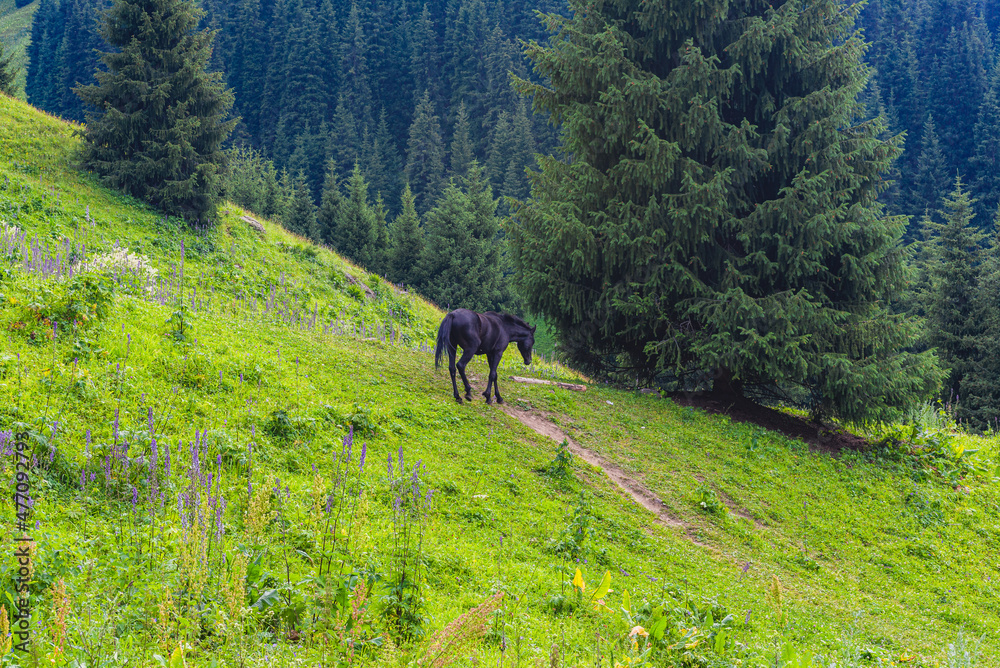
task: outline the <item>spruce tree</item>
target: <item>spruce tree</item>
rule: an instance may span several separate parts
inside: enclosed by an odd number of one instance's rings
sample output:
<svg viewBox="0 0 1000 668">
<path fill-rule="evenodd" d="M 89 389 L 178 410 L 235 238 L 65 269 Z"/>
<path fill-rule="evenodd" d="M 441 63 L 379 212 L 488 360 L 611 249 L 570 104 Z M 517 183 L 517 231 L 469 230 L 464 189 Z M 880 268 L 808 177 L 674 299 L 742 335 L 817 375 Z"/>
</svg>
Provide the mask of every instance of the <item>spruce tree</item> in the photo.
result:
<svg viewBox="0 0 1000 668">
<path fill-rule="evenodd" d="M 997 381 L 1000 376 L 1000 207 L 994 217 L 992 242 L 985 252 L 980 272 L 980 285 L 975 294 L 975 315 L 980 332 L 977 338 L 977 355 L 968 365 L 961 383 L 959 406 L 960 415 L 974 428 L 982 430 L 990 429 L 995 433 L 1000 431 L 1000 385 Z"/>
<path fill-rule="evenodd" d="M 992 76 L 992 83 L 981 104 L 974 131 L 975 151 L 971 164 L 975 172 L 974 190 L 978 200 L 977 217 L 988 219 L 987 215 L 995 211 L 1000 199 L 1000 103 L 997 98 L 1000 91 L 1000 65 Z"/>
<path fill-rule="evenodd" d="M 341 214 L 337 222 L 334 244 L 337 251 L 345 255 L 363 267 L 374 269 L 374 265 L 377 260 L 375 248 L 377 240 L 377 222 L 376 213 L 372 208 L 368 199 L 368 186 L 358 165 L 355 166 L 347 183 L 345 196 L 341 206 Z"/>
<path fill-rule="evenodd" d="M 337 167 L 339 179 L 347 179 L 361 154 L 361 140 L 356 118 L 341 95 L 335 110 L 335 115 L 330 134 L 327 154 L 331 157 Z"/>
<path fill-rule="evenodd" d="M 193 0 L 116 0 L 105 16 L 102 33 L 107 43 L 119 51 L 102 53 L 101 60 L 108 70 L 95 73 L 97 84 L 76 88 L 81 98 L 98 110 L 88 115 L 82 161 L 107 183 L 168 213 L 193 221 L 211 219 L 220 200 L 221 172 L 225 167 L 225 155 L 221 147 L 237 121 L 225 120 L 233 103 L 233 94 L 223 85 L 221 73 L 207 71 L 214 33 L 208 30 L 195 31 L 204 13 Z"/>
<path fill-rule="evenodd" d="M 572 17 L 547 16 L 555 35 L 547 45 L 531 44 L 527 52 L 545 85 L 519 80 L 519 89 L 534 96 L 534 106 L 560 124 L 564 157 L 545 158 L 533 180 L 531 200 L 517 205 L 510 239 L 526 305 L 556 328 L 572 359 L 598 371 L 627 370 L 629 376 L 711 374 L 716 393 L 739 397 L 749 385 L 798 392 L 816 415 L 833 415 L 849 421 L 880 419 L 931 395 L 942 377 L 932 354 L 903 352 L 917 334 L 913 324 L 887 309 L 903 284 L 904 268 L 898 246 L 906 219 L 887 216 L 877 200 L 885 173 L 900 152 L 897 139 L 881 140 L 885 120 L 863 121 L 859 95 L 867 83 L 863 41 L 852 28 L 860 6 L 833 0 L 742 3 L 626 0 L 604 5 L 571 0 Z"/>
<path fill-rule="evenodd" d="M 450 172 L 448 176 L 462 178 L 466 176 L 470 164 L 474 158 L 474 154 L 470 134 L 469 116 L 464 102 L 461 102 L 456 115 L 453 136 L 450 148 Z"/>
<path fill-rule="evenodd" d="M 421 292 L 440 305 L 452 309 L 461 307 L 479 311 L 503 309 L 502 262 L 501 242 L 498 237 L 499 223 L 496 217 L 496 203 L 482 169 L 474 162 L 470 167 L 469 176 L 460 183 L 450 183 L 434 206 L 425 217 L 425 241 L 420 263 L 421 280 L 419 284 Z"/>
<path fill-rule="evenodd" d="M 294 194 L 288 214 L 283 221 L 285 228 L 299 235 L 317 241 L 321 240 L 317 224 L 316 208 L 314 204 L 310 188 L 305 176 L 304 172 L 300 171 L 294 183 Z"/>
<path fill-rule="evenodd" d="M 14 54 L 12 53 L 8 56 L 4 58 L 4 48 L 2 43 L 0 43 L 0 92 L 13 97 L 17 93 L 15 85 L 17 72 L 13 63 Z"/>
<path fill-rule="evenodd" d="M 422 98 L 416 107 L 409 133 L 407 161 L 405 171 L 406 180 L 410 185 L 416 199 L 417 210 L 422 213 L 428 210 L 440 192 L 444 181 L 444 152 L 439 119 L 434 110 L 429 93 L 425 91 Z"/>
<path fill-rule="evenodd" d="M 933 116 L 929 116 L 924 125 L 920 152 L 916 167 L 912 189 L 909 195 L 908 212 L 916 217 L 927 210 L 936 210 L 948 191 L 949 176 L 947 162 L 938 137 Z"/>
<path fill-rule="evenodd" d="M 386 208 L 381 194 L 377 194 L 375 205 L 372 210 L 374 215 L 374 232 L 373 237 L 374 241 L 371 253 L 371 264 L 369 270 L 384 276 L 388 271 L 390 247 Z"/>
<path fill-rule="evenodd" d="M 963 385 L 969 373 L 978 363 L 982 355 L 982 338 L 985 332 L 978 296 L 982 286 L 983 241 L 986 236 L 973 224 L 974 216 L 973 203 L 958 177 L 954 189 L 944 201 L 943 223 L 936 223 L 929 218 L 924 221 L 928 227 L 929 249 L 929 298 L 926 309 L 927 342 L 937 349 L 943 366 L 950 369 L 944 388 L 945 396 L 961 395 Z"/>
<path fill-rule="evenodd" d="M 402 210 L 392 223 L 390 234 L 390 249 L 388 261 L 388 277 L 395 283 L 410 285 L 418 284 L 420 278 L 418 264 L 424 248 L 424 235 L 416 209 L 412 192 L 407 183 L 402 194 Z"/>
<path fill-rule="evenodd" d="M 336 246 L 337 228 L 342 213 L 343 197 L 340 189 L 337 164 L 331 159 L 327 163 L 324 185 L 321 195 L 321 203 L 317 215 L 317 222 L 320 239 L 327 244 Z"/>
</svg>

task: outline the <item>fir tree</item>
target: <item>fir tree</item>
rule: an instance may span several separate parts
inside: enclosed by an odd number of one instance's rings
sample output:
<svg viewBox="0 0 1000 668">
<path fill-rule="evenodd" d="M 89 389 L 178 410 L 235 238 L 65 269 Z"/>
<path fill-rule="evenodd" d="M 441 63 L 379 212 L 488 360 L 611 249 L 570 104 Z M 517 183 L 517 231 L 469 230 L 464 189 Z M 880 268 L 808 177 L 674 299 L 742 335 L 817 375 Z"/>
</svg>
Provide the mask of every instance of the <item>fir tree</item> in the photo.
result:
<svg viewBox="0 0 1000 668">
<path fill-rule="evenodd" d="M 304 173 L 300 171 L 294 183 L 294 194 L 289 211 L 283 222 L 287 229 L 299 235 L 317 241 L 321 240 L 317 222 L 316 208 L 313 202 L 312 193 Z"/>
<path fill-rule="evenodd" d="M 108 184 L 172 214 L 191 220 L 212 218 L 220 200 L 221 172 L 226 162 L 221 146 L 237 121 L 225 119 L 233 103 L 232 93 L 224 87 L 220 73 L 206 72 L 214 33 L 195 30 L 203 13 L 192 0 L 115 0 L 105 19 L 102 33 L 108 44 L 120 50 L 100 55 L 108 70 L 96 72 L 97 84 L 77 88 L 80 97 L 99 111 L 88 115 L 83 162 Z"/>
<path fill-rule="evenodd" d="M 2 43 L 0 43 L 0 92 L 10 96 L 15 96 L 17 92 L 15 86 L 17 72 L 13 64 L 14 53 L 4 58 L 4 48 Z"/>
<path fill-rule="evenodd" d="M 320 238 L 323 242 L 333 246 L 337 246 L 338 225 L 342 214 L 343 198 L 339 185 L 338 170 L 336 163 L 332 159 L 327 162 L 324 184 L 321 196 L 321 203 L 317 215 L 317 222 Z"/>
<path fill-rule="evenodd" d="M 533 44 L 526 50 L 544 86 L 520 80 L 518 86 L 561 126 L 562 149 L 572 160 L 545 158 L 533 180 L 531 201 L 517 205 L 511 243 L 526 305 L 556 328 L 573 361 L 600 371 L 627 369 L 630 375 L 710 373 L 717 393 L 740 396 L 746 386 L 805 389 L 812 413 L 856 421 L 880 419 L 931 395 L 941 379 L 933 355 L 903 352 L 917 334 L 911 322 L 886 310 L 902 286 L 904 270 L 898 247 L 905 220 L 886 216 L 877 199 L 884 174 L 900 151 L 897 140 L 879 140 L 885 120 L 855 121 L 863 115 L 858 96 L 866 84 L 865 45 L 852 27 L 861 6 L 833 0 L 744 3 L 621 0 L 612 6 L 570 0 L 573 17 L 547 17 L 556 35 L 547 45 Z"/>
<path fill-rule="evenodd" d="M 372 191 L 384 198 L 397 196 L 399 179 L 401 169 L 399 156 L 388 128 L 384 110 L 380 116 L 380 120 L 377 131 L 373 134 L 366 128 L 362 138 L 362 149 L 361 162 L 364 174 Z"/>
<path fill-rule="evenodd" d="M 393 221 L 390 233 L 390 249 L 388 261 L 388 277 L 395 283 L 410 285 L 416 285 L 420 279 L 418 264 L 424 248 L 424 235 L 416 209 L 412 192 L 407 183 L 402 194 L 402 211 Z"/>
<path fill-rule="evenodd" d="M 284 68 L 283 93 L 280 102 L 276 136 L 272 152 L 278 162 L 286 162 L 296 148 L 296 141 L 298 137 L 320 129 L 327 116 L 327 101 L 333 92 L 326 90 L 323 75 L 324 65 L 320 59 L 319 30 L 320 22 L 316 19 L 310 0 L 296 0 L 285 44 L 288 51 L 288 59 Z M 323 160 L 322 156 L 311 156 L 313 160 L 307 176 L 312 187 L 319 190 Z"/>
<path fill-rule="evenodd" d="M 411 70 L 413 78 L 414 90 L 419 94 L 431 92 L 436 100 L 440 86 L 440 64 L 438 48 L 438 39 L 428 6 L 425 2 L 419 17 L 415 20 L 410 38 L 411 56 Z"/>
<path fill-rule="evenodd" d="M 910 195 L 909 213 L 916 216 L 929 209 L 936 210 L 947 192 L 949 179 L 947 163 L 939 141 L 933 117 L 928 116 L 923 133 L 921 146 L 912 189 Z"/>
<path fill-rule="evenodd" d="M 450 172 L 448 176 L 462 178 L 466 176 L 470 164 L 474 158 L 474 154 L 470 134 L 469 118 L 464 101 L 459 106 L 456 116 L 452 141 L 450 149 Z"/>
<path fill-rule="evenodd" d="M 413 191 L 416 201 L 418 211 L 423 212 L 428 209 L 441 191 L 444 178 L 444 157 L 443 144 L 438 116 L 434 114 L 434 110 L 429 93 L 425 92 L 415 111 L 409 134 L 407 161 L 405 172 L 406 179 Z"/>
<path fill-rule="evenodd" d="M 376 214 L 368 201 L 368 187 L 359 166 L 356 164 L 347 183 L 345 196 L 341 206 L 341 214 L 338 219 L 334 243 L 337 250 L 362 266 L 373 270 L 376 261 L 377 223 Z"/>
<path fill-rule="evenodd" d="M 995 433 L 1000 431 L 1000 385 L 997 381 L 1000 376 L 1000 207 L 994 217 L 992 242 L 985 253 L 980 271 L 980 286 L 975 295 L 975 323 L 979 331 L 976 339 L 977 355 L 968 363 L 960 388 L 959 412 L 969 425 L 982 430 L 990 429 Z"/>
<path fill-rule="evenodd" d="M 1000 103 L 998 103 L 998 94 L 1000 87 L 1000 65 L 993 74 L 993 81 L 980 107 L 977 122 L 974 130 L 975 154 L 970 162 L 976 174 L 974 188 L 979 204 L 977 215 L 982 218 L 993 212 L 1000 203 Z"/>
<path fill-rule="evenodd" d="M 352 3 L 342 37 L 341 56 L 341 79 L 344 85 L 342 90 L 346 103 L 356 118 L 362 125 L 371 124 L 372 96 L 370 87 L 368 63 L 368 47 L 361 20 L 357 3 Z"/>
<path fill-rule="evenodd" d="M 929 298 L 926 309 L 927 342 L 937 349 L 943 365 L 950 369 L 944 390 L 945 397 L 963 393 L 962 386 L 970 370 L 978 363 L 982 353 L 983 320 L 977 296 L 982 286 L 983 241 L 986 237 L 973 223 L 975 214 L 971 200 L 959 177 L 954 189 L 944 201 L 943 223 L 936 223 L 929 218 L 925 220 L 930 241 L 928 250 Z"/>
<path fill-rule="evenodd" d="M 376 198 L 376 202 L 373 209 L 374 217 L 374 241 L 371 253 L 371 265 L 370 270 L 383 276 L 387 275 L 390 251 L 389 231 L 388 229 L 386 208 L 382 197 L 379 193 Z"/>
<path fill-rule="evenodd" d="M 500 310 L 504 307 L 502 283 L 501 243 L 498 237 L 499 222 L 496 216 L 496 203 L 482 169 L 475 162 L 470 166 L 469 175 L 461 184 L 450 183 L 425 219 L 425 241 L 420 263 L 421 281 L 419 285 L 421 292 L 440 305 L 453 309 L 461 307 L 479 311 Z"/>
<path fill-rule="evenodd" d="M 327 153 L 336 164 L 339 178 L 346 179 L 361 156 L 361 139 L 356 118 L 341 95 L 338 101 L 329 139 L 329 147 Z"/>
</svg>

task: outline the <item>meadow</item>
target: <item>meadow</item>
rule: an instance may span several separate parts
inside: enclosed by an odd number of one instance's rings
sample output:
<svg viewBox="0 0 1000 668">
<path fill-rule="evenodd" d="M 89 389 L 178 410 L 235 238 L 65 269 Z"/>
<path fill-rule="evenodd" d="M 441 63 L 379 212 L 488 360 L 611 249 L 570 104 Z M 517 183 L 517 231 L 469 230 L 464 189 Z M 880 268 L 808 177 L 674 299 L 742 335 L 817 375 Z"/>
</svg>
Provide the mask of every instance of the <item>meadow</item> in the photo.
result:
<svg viewBox="0 0 1000 668">
<path fill-rule="evenodd" d="M 192 230 L 98 184 L 74 167 L 74 127 L 0 95 L 0 450 L 0 479 L 11 486 L 0 502 L 0 633 L 0 666 L 138 666 L 759 666 L 1000 666 L 996 577 L 1000 527 L 996 438 L 961 434 L 942 406 L 931 406 L 904 425 L 883 425 L 866 449 L 832 452 L 648 394 L 603 386 L 544 358 L 526 368 L 511 350 L 499 376 L 507 407 L 455 404 L 445 369 L 435 371 L 430 348 L 443 311 L 413 294 L 230 204 L 206 230 Z M 662 501 L 662 513 L 650 513 L 602 472 L 522 423 L 527 416 L 551 425 Z M 23 653 L 11 630 L 22 576 L 30 593 L 31 634 Z M 513 374 L 585 383 L 586 392 L 509 381 Z M 485 382 L 485 363 L 470 365 L 477 393 Z M 17 550 L 30 552 L 30 573 L 22 574 Z"/>
</svg>

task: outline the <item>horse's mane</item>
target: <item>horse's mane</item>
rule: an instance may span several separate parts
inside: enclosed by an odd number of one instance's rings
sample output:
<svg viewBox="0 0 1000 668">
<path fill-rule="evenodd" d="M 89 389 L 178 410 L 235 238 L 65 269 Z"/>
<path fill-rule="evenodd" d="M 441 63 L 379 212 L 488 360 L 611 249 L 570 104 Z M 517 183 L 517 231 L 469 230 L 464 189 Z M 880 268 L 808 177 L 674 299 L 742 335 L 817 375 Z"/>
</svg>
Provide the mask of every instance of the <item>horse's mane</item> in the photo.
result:
<svg viewBox="0 0 1000 668">
<path fill-rule="evenodd" d="M 491 312 L 493 311 L 487 313 L 489 313 L 496 316 L 509 325 L 519 326 L 524 328 L 530 330 L 531 326 L 522 319 L 512 314 L 504 312 L 505 313 Z"/>
</svg>

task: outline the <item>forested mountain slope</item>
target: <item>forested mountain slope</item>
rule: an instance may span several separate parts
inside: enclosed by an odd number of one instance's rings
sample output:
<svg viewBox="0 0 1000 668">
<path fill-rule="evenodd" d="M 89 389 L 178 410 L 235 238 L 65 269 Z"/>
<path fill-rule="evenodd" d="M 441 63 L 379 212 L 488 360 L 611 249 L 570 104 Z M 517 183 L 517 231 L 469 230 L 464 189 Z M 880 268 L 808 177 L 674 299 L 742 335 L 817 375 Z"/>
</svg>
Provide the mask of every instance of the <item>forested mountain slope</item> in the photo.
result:
<svg viewBox="0 0 1000 668">
<path fill-rule="evenodd" d="M 506 356 L 501 381 L 508 412 L 478 402 L 459 407 L 428 352 L 441 311 L 305 241 L 228 205 L 214 230 L 189 231 L 75 170 L 73 127 L 0 95 L 0 430 L 5 453 L 23 446 L 34 462 L 24 484 L 33 501 L 22 531 L 10 495 L 0 501 L 4 547 L 26 535 L 33 562 L 29 585 L 36 661 L 64 665 L 341 665 L 485 665 L 821 665 L 812 653 L 841 665 L 949 665 L 948 656 L 981 642 L 978 666 L 1000 666 L 994 556 L 1000 541 L 996 440 L 958 435 L 931 409 L 918 426 L 894 429 L 887 445 L 831 452 L 649 395 L 603 387 L 543 361 L 526 370 L 513 352 Z M 521 421 L 572 437 L 579 453 L 615 472 L 615 481 L 522 425 Z M 9 616 L 19 567 L 13 549 L 2 550 L 2 607 Z M 587 392 L 510 382 L 513 373 L 582 380 Z M 652 513 L 620 490 L 622 476 L 660 505 Z M 11 457 L 4 457 L 1 478 L 15 477 Z M 470 367 L 478 390 L 485 377 L 479 362 Z"/>
</svg>

